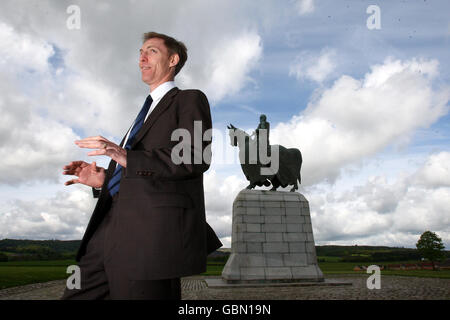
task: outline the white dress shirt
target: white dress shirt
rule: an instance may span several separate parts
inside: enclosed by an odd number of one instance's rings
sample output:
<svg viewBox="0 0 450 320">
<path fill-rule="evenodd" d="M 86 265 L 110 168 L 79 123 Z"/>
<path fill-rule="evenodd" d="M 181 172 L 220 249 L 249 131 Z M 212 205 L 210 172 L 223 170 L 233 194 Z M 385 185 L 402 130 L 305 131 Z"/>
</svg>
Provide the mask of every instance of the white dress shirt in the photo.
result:
<svg viewBox="0 0 450 320">
<path fill-rule="evenodd" d="M 164 83 L 163 83 L 156 88 L 152 91 L 150 93 L 151 96 L 153 101 L 145 118 L 144 123 L 160 101 L 166 94 L 169 91 L 175 87 L 175 82 L 173 81 L 168 81 Z M 123 147 L 125 146 L 128 140 L 131 130 L 134 125 L 134 122 L 133 124 L 129 130 L 122 146 Z"/>
</svg>

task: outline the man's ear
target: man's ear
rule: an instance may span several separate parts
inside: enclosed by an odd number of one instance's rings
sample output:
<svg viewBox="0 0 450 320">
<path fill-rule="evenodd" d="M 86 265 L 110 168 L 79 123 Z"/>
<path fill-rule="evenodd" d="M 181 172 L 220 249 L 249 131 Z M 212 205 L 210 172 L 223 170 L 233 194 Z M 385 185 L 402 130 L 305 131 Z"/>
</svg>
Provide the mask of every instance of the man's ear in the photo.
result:
<svg viewBox="0 0 450 320">
<path fill-rule="evenodd" d="M 178 64 L 180 59 L 178 54 L 175 53 L 171 55 L 169 59 L 169 67 L 174 67 Z"/>
</svg>

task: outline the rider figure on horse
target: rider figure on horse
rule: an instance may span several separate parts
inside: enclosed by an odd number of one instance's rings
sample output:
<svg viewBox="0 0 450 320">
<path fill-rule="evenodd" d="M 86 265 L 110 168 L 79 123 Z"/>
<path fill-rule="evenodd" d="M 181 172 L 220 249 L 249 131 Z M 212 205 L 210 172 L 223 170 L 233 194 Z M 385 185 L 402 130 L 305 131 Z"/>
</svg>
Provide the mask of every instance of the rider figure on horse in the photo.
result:
<svg viewBox="0 0 450 320">
<path fill-rule="evenodd" d="M 259 157 L 261 148 L 265 149 L 266 150 L 262 150 L 263 154 L 270 156 L 271 152 L 270 144 L 269 139 L 270 127 L 270 123 L 266 121 L 266 115 L 262 114 L 260 117 L 260 122 L 252 135 L 256 133 L 257 149 L 257 162 L 260 163 L 260 161 Z M 261 143 L 262 139 L 264 139 L 266 143 Z M 265 165 L 268 166 L 268 164 Z"/>
</svg>

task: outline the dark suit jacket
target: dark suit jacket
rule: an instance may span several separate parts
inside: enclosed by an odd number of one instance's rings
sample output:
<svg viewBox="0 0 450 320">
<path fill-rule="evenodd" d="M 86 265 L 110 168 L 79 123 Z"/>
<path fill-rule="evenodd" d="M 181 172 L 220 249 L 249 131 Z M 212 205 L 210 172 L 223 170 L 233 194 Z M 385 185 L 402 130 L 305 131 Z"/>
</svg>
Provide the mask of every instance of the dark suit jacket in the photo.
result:
<svg viewBox="0 0 450 320">
<path fill-rule="evenodd" d="M 209 104 L 205 95 L 200 90 L 180 90 L 174 87 L 161 100 L 145 122 L 127 153 L 127 168 L 123 168 L 116 206 L 117 222 L 112 226 L 111 237 L 107 241 L 112 247 L 107 250 L 111 255 L 111 259 L 130 275 L 130 279 L 139 280 L 165 279 L 202 273 L 206 271 L 206 255 L 223 246 L 205 219 L 203 174 L 209 167 L 209 163 L 194 164 L 194 121 L 201 121 L 202 131 L 195 134 L 203 137 L 204 131 L 212 127 Z M 78 262 L 85 252 L 89 240 L 110 208 L 112 200 L 106 187 L 116 167 L 116 161 L 111 161 L 106 174 L 106 178 L 77 255 Z M 186 128 L 191 136 L 191 164 L 182 163 L 176 166 L 171 158 L 171 150 L 181 141 L 171 141 L 172 132 L 178 128 Z M 196 151 L 210 153 L 209 141 L 202 141 Z"/>
</svg>

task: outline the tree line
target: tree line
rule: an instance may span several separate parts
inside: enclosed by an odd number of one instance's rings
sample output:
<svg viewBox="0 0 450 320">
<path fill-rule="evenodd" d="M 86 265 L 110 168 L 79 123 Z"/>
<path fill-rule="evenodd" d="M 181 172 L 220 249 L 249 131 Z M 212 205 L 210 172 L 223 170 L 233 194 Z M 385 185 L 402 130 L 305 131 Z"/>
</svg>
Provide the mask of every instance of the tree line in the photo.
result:
<svg viewBox="0 0 450 320">
<path fill-rule="evenodd" d="M 7 261 L 40 260 L 52 260 L 71 259 L 75 258 L 76 252 L 80 244 L 80 240 L 60 241 L 62 240 L 32 240 L 10 239 L 0 240 L 0 261 Z"/>
</svg>

